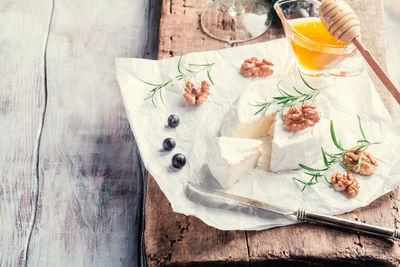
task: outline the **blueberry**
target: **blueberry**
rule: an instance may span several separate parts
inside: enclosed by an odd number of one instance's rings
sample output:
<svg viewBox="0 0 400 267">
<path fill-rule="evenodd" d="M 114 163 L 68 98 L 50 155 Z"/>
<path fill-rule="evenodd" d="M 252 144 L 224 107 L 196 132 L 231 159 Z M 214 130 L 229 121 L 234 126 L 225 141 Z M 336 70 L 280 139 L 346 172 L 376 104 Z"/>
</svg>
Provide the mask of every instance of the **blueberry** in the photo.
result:
<svg viewBox="0 0 400 267">
<path fill-rule="evenodd" d="M 175 169 L 176 168 L 180 169 L 185 166 L 186 162 L 186 159 L 184 155 L 179 153 L 175 154 L 172 158 L 172 165 Z"/>
<path fill-rule="evenodd" d="M 173 114 L 171 115 L 169 115 L 168 119 L 168 123 L 169 127 L 174 128 L 175 128 L 179 125 L 180 121 L 179 117 L 177 115 Z"/>
<path fill-rule="evenodd" d="M 176 144 L 175 140 L 172 138 L 165 138 L 163 142 L 163 146 L 164 150 L 169 151 L 173 150 L 175 148 Z"/>
</svg>

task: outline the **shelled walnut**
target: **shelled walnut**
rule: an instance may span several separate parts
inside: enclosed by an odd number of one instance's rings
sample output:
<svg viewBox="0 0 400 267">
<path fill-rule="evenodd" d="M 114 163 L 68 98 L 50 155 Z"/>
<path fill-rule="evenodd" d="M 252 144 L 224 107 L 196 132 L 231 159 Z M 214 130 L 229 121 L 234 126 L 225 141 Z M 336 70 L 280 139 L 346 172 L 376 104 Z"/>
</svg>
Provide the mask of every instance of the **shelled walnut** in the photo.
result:
<svg viewBox="0 0 400 267">
<path fill-rule="evenodd" d="M 357 166 L 359 160 L 362 152 L 361 150 L 357 150 L 353 149 L 347 153 L 342 161 L 345 166 L 349 168 L 352 168 L 352 171 L 359 173 L 359 174 L 368 176 L 373 175 L 375 171 L 374 166 L 378 166 L 379 165 L 376 159 L 369 153 L 364 151 L 362 157 L 360 166 Z"/>
<path fill-rule="evenodd" d="M 286 130 L 289 131 L 296 132 L 304 129 L 308 127 L 312 127 L 320 121 L 321 115 L 317 110 L 317 106 L 314 104 L 308 104 L 298 107 L 298 106 L 290 108 L 288 112 L 283 116 L 283 120 L 286 126 Z"/>
<path fill-rule="evenodd" d="M 333 186 L 336 191 L 345 191 L 355 178 L 354 175 L 349 172 L 345 175 L 344 175 L 339 172 L 337 172 L 333 174 L 331 178 L 331 182 Z"/>
<path fill-rule="evenodd" d="M 273 74 L 274 70 L 270 67 L 275 65 L 274 64 L 264 59 L 259 59 L 255 57 L 247 59 L 246 59 L 242 65 L 241 64 L 240 73 L 245 77 L 267 77 Z"/>
<path fill-rule="evenodd" d="M 354 178 L 353 182 L 351 183 L 347 189 L 348 194 L 349 198 L 353 198 L 357 196 L 359 192 L 360 186 L 357 180 L 357 179 Z"/>
<path fill-rule="evenodd" d="M 333 186 L 336 191 L 343 191 L 347 189 L 348 197 L 353 198 L 358 195 L 360 187 L 358 182 L 354 175 L 350 172 L 347 172 L 347 174 L 341 174 L 340 172 L 336 172 L 332 175 L 331 180 L 331 182 Z"/>
<path fill-rule="evenodd" d="M 201 86 L 200 88 L 196 88 L 192 82 L 187 82 L 186 85 L 184 97 L 185 97 L 186 101 L 193 105 L 199 105 L 203 103 L 208 97 L 209 94 L 210 96 L 210 84 L 206 81 L 205 80 L 201 82 Z"/>
</svg>

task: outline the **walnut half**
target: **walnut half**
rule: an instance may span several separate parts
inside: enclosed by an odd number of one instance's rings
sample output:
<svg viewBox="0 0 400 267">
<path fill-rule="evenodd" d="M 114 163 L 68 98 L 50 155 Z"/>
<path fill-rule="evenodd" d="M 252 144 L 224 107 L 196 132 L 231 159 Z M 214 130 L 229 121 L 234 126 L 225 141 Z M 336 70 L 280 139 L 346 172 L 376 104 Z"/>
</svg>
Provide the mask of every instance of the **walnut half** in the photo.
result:
<svg viewBox="0 0 400 267">
<path fill-rule="evenodd" d="M 290 108 L 288 112 L 283 116 L 283 120 L 286 126 L 286 130 L 289 131 L 296 132 L 304 129 L 308 127 L 312 127 L 320 121 L 321 115 L 317 110 L 317 106 L 314 104 L 308 104 L 298 107 L 298 106 Z"/>
<path fill-rule="evenodd" d="M 369 153 L 364 151 L 361 161 L 362 161 L 361 165 L 358 167 L 357 165 L 362 152 L 361 150 L 357 150 L 353 149 L 347 153 L 342 161 L 345 166 L 349 168 L 352 168 L 352 171 L 359 173 L 359 174 L 368 176 L 373 175 L 375 171 L 374 166 L 378 166 L 379 165 L 376 159 Z"/>
<path fill-rule="evenodd" d="M 210 84 L 206 81 L 205 80 L 201 82 L 201 88 L 196 88 L 193 83 L 189 81 L 186 85 L 184 97 L 185 97 L 186 101 L 193 105 L 199 105 L 203 103 L 208 97 L 209 94 L 210 96 Z"/>
<path fill-rule="evenodd" d="M 354 178 L 353 182 L 351 183 L 347 189 L 348 194 L 349 198 L 353 198 L 357 196 L 359 192 L 360 186 L 357 180 L 357 179 Z"/>
<path fill-rule="evenodd" d="M 347 191 L 349 198 L 353 198 L 357 196 L 359 192 L 360 186 L 357 180 L 354 175 L 350 172 L 347 172 L 347 174 L 341 174 L 340 172 L 336 172 L 332 175 L 331 180 L 331 182 L 333 186 L 336 191 L 343 191 L 347 189 Z"/>
<path fill-rule="evenodd" d="M 354 178 L 355 179 L 354 175 L 348 172 L 347 175 L 344 175 L 339 172 L 335 172 L 332 176 L 331 178 L 331 182 L 333 186 L 336 191 L 345 191 L 352 182 Z"/>
<path fill-rule="evenodd" d="M 259 59 L 255 57 L 253 57 L 245 60 L 240 69 L 240 73 L 245 77 L 265 77 L 269 76 L 273 74 L 273 69 L 270 67 L 275 65 L 274 64 L 264 59 Z"/>
</svg>

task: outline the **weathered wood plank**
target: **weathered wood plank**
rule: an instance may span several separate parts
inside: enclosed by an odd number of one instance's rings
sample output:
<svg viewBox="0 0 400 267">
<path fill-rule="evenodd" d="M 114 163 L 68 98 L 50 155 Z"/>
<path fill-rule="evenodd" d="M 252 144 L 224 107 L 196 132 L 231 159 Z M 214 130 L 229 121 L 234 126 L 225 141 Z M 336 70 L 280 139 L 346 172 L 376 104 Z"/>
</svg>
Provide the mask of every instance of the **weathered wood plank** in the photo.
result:
<svg viewBox="0 0 400 267">
<path fill-rule="evenodd" d="M 379 264 L 394 265 L 399 264 L 400 254 L 399 244 L 362 235 L 352 234 L 318 226 L 306 225 L 297 225 L 256 232 L 228 232 L 220 231 L 208 226 L 194 218 L 173 213 L 165 198 L 162 194 L 153 178 L 149 176 L 146 204 L 146 248 L 148 263 L 152 266 L 162 263 L 168 265 L 202 263 L 214 264 L 227 262 L 241 264 L 283 263 L 288 264 L 313 263 L 332 264 L 338 261 L 344 263 L 351 263 L 361 265 L 369 264 L 374 265 Z M 209 1 L 205 0 L 188 0 L 184 1 L 164 0 L 163 4 L 160 33 L 159 59 L 187 52 L 224 48 L 227 44 L 211 39 L 202 33 L 199 27 L 199 15 Z M 371 0 L 367 1 L 353 0 L 350 3 L 359 15 L 363 26 L 362 31 L 364 41 L 381 64 L 385 66 L 385 37 L 383 29 L 383 8 L 382 1 Z M 341 216 L 367 222 L 388 227 L 400 227 L 398 219 L 399 194 L 397 190 L 382 197 L 373 203 L 367 208 L 360 209 Z M 261 38 L 252 42 L 259 42 L 283 36 L 282 30 L 278 27 L 277 23 Z M 391 112 L 392 99 L 376 78 L 371 73 L 380 95 Z M 198 244 L 214 244 L 211 249 L 206 249 L 205 253 L 198 253 L 203 249 L 197 248 Z M 185 228 L 184 234 L 180 234 L 180 225 L 188 225 L 190 221 L 190 227 Z M 228 235 L 234 238 L 227 241 L 223 237 Z M 227 252 L 232 246 L 234 250 Z"/>
<path fill-rule="evenodd" d="M 51 26 L 46 59 L 47 79 L 47 108 L 40 148 L 39 198 L 36 221 L 29 249 L 28 266 L 137 266 L 140 215 L 138 208 L 142 195 L 139 157 L 124 109 L 118 85 L 114 73 L 114 58 L 119 57 L 142 57 L 146 49 L 148 1 L 102 1 L 94 0 L 73 2 L 64 0 L 53 1 L 55 6 Z"/>
<path fill-rule="evenodd" d="M 167 264 L 171 264 L 203 262 L 206 260 L 213 262 L 238 261 L 247 263 L 247 249 L 245 232 L 241 231 L 220 231 L 205 224 L 197 218 L 173 213 L 168 201 L 157 185 L 155 180 L 149 175 L 146 205 L 146 221 L 145 238 L 147 262 L 149 266 L 158 266 Z"/>
<path fill-rule="evenodd" d="M 163 2 L 161 19 L 160 23 L 159 46 L 159 58 L 162 58 L 179 55 L 182 53 L 220 49 L 226 47 L 230 47 L 231 45 L 211 38 L 204 34 L 201 29 L 200 22 L 200 17 L 201 11 L 212 1 L 206 0 L 187 0 L 183 1 L 173 0 L 164 0 Z M 278 37 L 283 37 L 283 30 L 276 26 L 280 25 L 280 21 L 274 21 L 272 26 L 262 37 L 247 43 L 254 43 L 274 39 Z"/>
<path fill-rule="evenodd" d="M 15 0 L 2 0 L 0 4 L 0 68 L 2 75 L 0 82 L 0 227 L 0 266 L 25 266 L 26 251 L 34 219 L 35 200 L 37 195 L 37 145 L 38 135 L 42 122 L 42 113 L 44 106 L 44 65 L 43 60 L 50 16 L 51 6 L 49 1 L 39 1 L 31 2 Z"/>
</svg>

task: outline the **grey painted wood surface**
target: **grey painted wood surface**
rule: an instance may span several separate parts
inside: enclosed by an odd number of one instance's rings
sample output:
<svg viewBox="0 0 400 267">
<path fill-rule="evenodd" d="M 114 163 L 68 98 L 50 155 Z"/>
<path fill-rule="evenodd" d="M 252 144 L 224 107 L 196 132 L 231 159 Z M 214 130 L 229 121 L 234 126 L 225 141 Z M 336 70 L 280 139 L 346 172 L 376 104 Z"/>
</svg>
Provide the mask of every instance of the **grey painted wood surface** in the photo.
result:
<svg viewBox="0 0 400 267">
<path fill-rule="evenodd" d="M 24 264 L 26 256 L 26 250 L 30 233 L 33 223 L 37 186 L 36 182 L 37 174 L 36 170 L 38 142 L 43 107 L 44 85 L 44 50 L 51 10 L 49 5 L 26 4 L 21 1 L 8 0 L 0 2 L 0 67 L 2 74 L 0 81 L 0 125 L 1 129 L 0 140 L 0 260 L 0 266 L 15 266 Z"/>
<path fill-rule="evenodd" d="M 400 55 L 399 42 L 400 44 L 400 0 L 384 0 L 385 14 L 385 25 L 387 40 L 387 66 L 388 74 L 392 80 L 395 85 L 400 89 L 400 73 L 399 69 Z M 398 127 L 400 127 L 400 109 L 399 105 L 395 105 L 394 114 L 394 119 Z"/>
<path fill-rule="evenodd" d="M 153 41 L 158 39 L 157 0 L 121 0 L 117 1 L 97 0 L 74 1 L 62 0 L 39 0 L 35 1 L 3 0 L 0 4 L 0 68 L 2 75 L 0 85 L 0 266 L 136 266 L 140 263 L 141 203 L 143 196 L 143 175 L 137 148 L 127 120 L 115 74 L 114 61 L 115 57 L 155 57 L 157 45 Z"/>
</svg>

